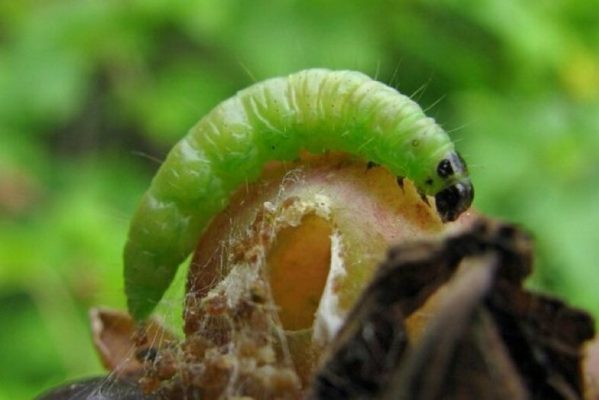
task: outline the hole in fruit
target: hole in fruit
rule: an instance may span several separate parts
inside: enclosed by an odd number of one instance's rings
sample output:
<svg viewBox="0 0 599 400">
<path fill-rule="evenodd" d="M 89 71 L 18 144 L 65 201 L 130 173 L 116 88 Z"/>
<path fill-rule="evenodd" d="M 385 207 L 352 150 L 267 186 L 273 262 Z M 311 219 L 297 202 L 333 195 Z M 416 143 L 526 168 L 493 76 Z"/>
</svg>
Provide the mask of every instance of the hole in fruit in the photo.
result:
<svg viewBox="0 0 599 400">
<path fill-rule="evenodd" d="M 310 214 L 303 217 L 300 226 L 285 228 L 279 231 L 275 241 L 267 257 L 270 284 L 274 301 L 279 308 L 279 317 L 283 326 L 287 330 L 297 330 L 310 328 L 314 321 L 314 316 L 320 301 L 330 268 L 331 256 L 331 242 L 332 228 L 326 220 L 315 215 Z"/>
</svg>

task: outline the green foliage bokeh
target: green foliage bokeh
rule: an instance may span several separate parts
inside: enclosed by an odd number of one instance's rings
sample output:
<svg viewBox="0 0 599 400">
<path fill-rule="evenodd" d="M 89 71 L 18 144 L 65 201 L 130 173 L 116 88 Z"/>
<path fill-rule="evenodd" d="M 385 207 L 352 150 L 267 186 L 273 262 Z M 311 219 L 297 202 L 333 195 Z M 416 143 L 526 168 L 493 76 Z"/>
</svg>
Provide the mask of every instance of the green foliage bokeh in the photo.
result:
<svg viewBox="0 0 599 400">
<path fill-rule="evenodd" d="M 475 207 L 486 213 L 520 223 L 536 236 L 538 259 L 531 285 L 557 294 L 599 316 L 598 230 L 599 224 L 599 3 L 595 0 L 557 0 L 552 2 L 427 0 L 362 2 L 301 0 L 269 1 L 204 0 L 0 1 L 0 399 L 30 398 L 43 389 L 71 378 L 103 373 L 89 338 L 87 311 L 91 306 L 104 305 L 124 309 L 121 257 L 129 217 L 152 175 L 171 145 L 214 105 L 254 81 L 310 67 L 358 69 L 411 95 L 451 133 L 470 165 L 476 191 Z"/>
</svg>

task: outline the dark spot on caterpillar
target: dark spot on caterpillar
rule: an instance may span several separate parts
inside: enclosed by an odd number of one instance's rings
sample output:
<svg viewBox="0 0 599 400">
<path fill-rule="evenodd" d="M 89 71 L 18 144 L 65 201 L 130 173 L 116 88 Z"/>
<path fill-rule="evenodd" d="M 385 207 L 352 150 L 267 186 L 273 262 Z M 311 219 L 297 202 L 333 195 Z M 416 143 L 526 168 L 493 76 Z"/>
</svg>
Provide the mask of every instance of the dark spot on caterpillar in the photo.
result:
<svg viewBox="0 0 599 400">
<path fill-rule="evenodd" d="M 454 174 L 454 172 L 453 168 L 449 159 L 442 159 L 444 160 L 440 161 L 437 167 L 437 173 L 439 177 L 444 178 L 448 177 Z"/>
<path fill-rule="evenodd" d="M 413 139 L 411 143 L 413 147 L 418 147 L 420 143 L 418 139 Z"/>
<path fill-rule="evenodd" d="M 428 206 L 430 207 L 430 202 L 429 202 L 427 197 L 425 193 L 421 192 L 419 192 L 420 197 L 423 202 Z"/>
<path fill-rule="evenodd" d="M 428 185 L 432 185 L 433 183 L 433 179 L 431 178 L 427 178 L 429 179 L 426 179 L 425 183 Z"/>
<path fill-rule="evenodd" d="M 437 175 L 443 179 L 447 179 L 457 174 L 462 175 L 467 175 L 467 168 L 466 164 L 464 160 L 458 152 L 452 152 L 448 157 L 440 161 L 437 167 Z"/>
<path fill-rule="evenodd" d="M 380 165 L 372 161 L 368 161 L 367 166 L 367 170 L 370 170 L 372 168 L 377 167 Z"/>
<path fill-rule="evenodd" d="M 398 185 L 403 191 L 404 187 L 404 180 L 405 178 L 400 176 L 399 175 L 396 179 Z"/>
</svg>

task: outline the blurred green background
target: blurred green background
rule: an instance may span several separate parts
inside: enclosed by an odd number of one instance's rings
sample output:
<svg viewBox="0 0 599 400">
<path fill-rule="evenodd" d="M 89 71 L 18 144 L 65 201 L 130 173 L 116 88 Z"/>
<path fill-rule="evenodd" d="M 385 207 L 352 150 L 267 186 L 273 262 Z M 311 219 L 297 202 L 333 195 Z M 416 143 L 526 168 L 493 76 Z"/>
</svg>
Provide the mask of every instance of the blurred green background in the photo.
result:
<svg viewBox="0 0 599 400">
<path fill-rule="evenodd" d="M 315 66 L 361 70 L 411 95 L 450 132 L 470 165 L 477 192 L 475 207 L 489 214 L 518 222 L 534 233 L 537 243 L 537 269 L 531 285 L 557 294 L 599 315 L 599 132 L 599 3 L 594 0 L 541 1 L 495 0 L 464 1 L 444 0 L 349 2 L 345 0 L 327 1 L 144 0 L 0 1 L 0 399 L 26 399 L 66 379 L 102 373 L 89 338 L 87 309 L 100 304 L 123 309 L 121 254 L 129 216 L 168 148 L 216 103 L 255 81 Z"/>
</svg>

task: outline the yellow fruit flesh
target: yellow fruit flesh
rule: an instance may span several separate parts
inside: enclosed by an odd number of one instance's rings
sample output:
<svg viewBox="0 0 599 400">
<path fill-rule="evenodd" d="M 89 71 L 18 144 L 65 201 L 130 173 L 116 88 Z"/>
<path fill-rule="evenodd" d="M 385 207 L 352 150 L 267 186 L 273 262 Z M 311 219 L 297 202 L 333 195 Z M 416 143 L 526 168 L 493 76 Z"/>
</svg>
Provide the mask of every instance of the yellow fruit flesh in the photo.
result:
<svg viewBox="0 0 599 400">
<path fill-rule="evenodd" d="M 278 232 L 274 243 L 267 256 L 267 262 L 270 285 L 274 302 L 279 308 L 279 318 L 285 330 L 298 330 L 310 328 L 314 320 L 314 315 L 318 307 L 328 275 L 331 257 L 331 241 L 332 229 L 329 222 L 320 217 L 310 214 L 303 218 L 300 225 L 296 227 L 287 227 Z"/>
</svg>

